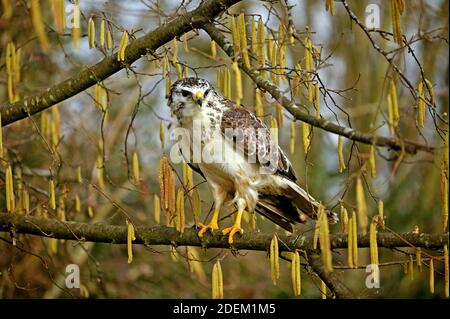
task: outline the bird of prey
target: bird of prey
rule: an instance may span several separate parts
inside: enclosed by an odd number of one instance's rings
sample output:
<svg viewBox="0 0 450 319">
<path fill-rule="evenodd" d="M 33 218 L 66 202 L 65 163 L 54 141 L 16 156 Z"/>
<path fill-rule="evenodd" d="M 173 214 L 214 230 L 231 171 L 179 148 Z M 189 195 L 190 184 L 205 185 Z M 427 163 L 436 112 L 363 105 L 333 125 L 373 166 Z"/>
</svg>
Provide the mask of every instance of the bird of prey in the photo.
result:
<svg viewBox="0 0 450 319">
<path fill-rule="evenodd" d="M 206 179 L 214 200 L 214 212 L 209 225 L 198 224 L 200 238 L 205 232 L 217 230 L 220 210 L 222 206 L 233 206 L 238 210 L 233 226 L 223 229 L 223 234 L 228 236 L 228 242 L 233 244 L 233 238 L 236 233 L 242 234 L 241 220 L 244 210 L 252 214 L 256 211 L 285 229 L 292 232 L 292 224 L 306 222 L 306 215 L 316 219 L 319 203 L 296 183 L 296 177 L 290 162 L 276 142 L 268 127 L 257 117 L 241 105 L 237 104 L 226 98 L 205 79 L 189 77 L 176 81 L 171 87 L 168 97 L 168 105 L 177 119 L 179 127 L 186 131 L 191 138 L 182 140 L 181 149 L 186 162 Z M 326 210 L 330 222 L 334 223 L 338 221 L 336 213 Z M 200 159 L 193 154 L 199 145 L 201 150 L 209 149 L 211 151 L 201 153 Z M 201 137 L 200 142 L 193 139 L 196 134 Z"/>
</svg>

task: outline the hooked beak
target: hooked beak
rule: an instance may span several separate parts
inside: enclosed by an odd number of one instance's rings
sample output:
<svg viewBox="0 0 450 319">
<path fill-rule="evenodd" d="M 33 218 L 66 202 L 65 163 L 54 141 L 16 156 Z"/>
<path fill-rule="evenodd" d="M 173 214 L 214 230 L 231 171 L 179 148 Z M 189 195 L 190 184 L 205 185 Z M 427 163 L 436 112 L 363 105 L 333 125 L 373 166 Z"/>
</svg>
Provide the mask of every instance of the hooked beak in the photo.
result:
<svg viewBox="0 0 450 319">
<path fill-rule="evenodd" d="M 193 98 L 196 103 L 200 106 L 201 106 L 203 97 L 203 93 L 201 91 L 197 91 L 194 96 Z"/>
</svg>

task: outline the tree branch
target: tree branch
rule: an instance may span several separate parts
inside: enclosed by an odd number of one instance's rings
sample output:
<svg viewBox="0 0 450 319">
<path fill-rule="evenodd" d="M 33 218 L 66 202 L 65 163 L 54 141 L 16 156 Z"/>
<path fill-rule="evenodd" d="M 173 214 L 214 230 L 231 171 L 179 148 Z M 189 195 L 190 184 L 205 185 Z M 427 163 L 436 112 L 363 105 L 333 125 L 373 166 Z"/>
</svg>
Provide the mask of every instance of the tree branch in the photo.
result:
<svg viewBox="0 0 450 319">
<path fill-rule="evenodd" d="M 8 232 L 14 236 L 20 233 L 61 239 L 114 244 L 127 244 L 127 227 L 102 224 L 91 224 L 69 221 L 62 221 L 12 213 L 0 213 L 0 232 Z M 140 226 L 136 228 L 136 239 L 132 244 L 187 246 L 197 246 L 205 248 L 230 248 L 227 237 L 217 233 L 199 238 L 195 229 L 187 227 L 182 234 L 172 227 L 159 226 L 151 227 Z M 314 271 L 334 294 L 339 298 L 355 298 L 350 290 L 338 279 L 334 273 L 327 273 L 324 267 L 318 251 L 312 248 L 313 236 L 288 236 L 279 234 L 280 246 L 280 252 L 284 251 L 303 250 L 307 252 L 308 262 Z M 439 235 L 406 233 L 408 234 L 395 235 L 388 233 L 378 233 L 378 247 L 392 248 L 397 247 L 418 247 L 430 249 L 442 248 L 449 240 L 448 233 Z M 237 238 L 231 247 L 240 250 L 268 251 L 273 235 L 255 232 L 251 233 L 246 233 L 241 237 Z M 336 234 L 330 236 L 331 249 L 347 248 L 347 234 Z M 358 247 L 369 247 L 369 236 L 359 234 L 358 239 Z"/>
<path fill-rule="evenodd" d="M 90 224 L 79 222 L 67 221 L 63 222 L 55 219 L 48 219 L 27 215 L 21 215 L 13 213 L 0 213 L 0 232 L 21 233 L 53 238 L 91 242 L 121 244 L 127 244 L 127 227 L 103 224 Z M 149 227 L 139 225 L 136 229 L 136 239 L 133 244 L 188 246 L 198 246 L 206 248 L 230 248 L 226 237 L 218 233 L 207 235 L 200 239 L 197 235 L 197 231 L 192 228 L 186 228 L 182 234 L 172 227 L 159 226 Z M 405 233 L 398 236 L 390 233 L 378 233 L 378 246 L 386 248 L 403 247 L 419 247 L 429 249 L 440 249 L 450 240 L 448 234 L 425 234 Z M 243 250 L 268 251 L 273 235 L 256 232 L 250 232 L 236 238 L 232 246 L 237 249 Z M 312 247 L 313 236 L 300 236 L 296 235 L 290 236 L 279 234 L 280 244 L 279 251 L 292 251 L 297 249 L 314 251 Z M 347 234 L 335 234 L 330 236 L 331 249 L 347 248 Z M 369 235 L 358 234 L 358 247 L 362 248 L 369 247 Z"/>
<path fill-rule="evenodd" d="M 375 135 L 367 133 L 363 133 L 353 129 L 335 124 L 327 120 L 313 116 L 301 111 L 299 107 L 295 102 L 288 99 L 278 87 L 268 80 L 263 78 L 257 70 L 253 69 L 249 69 L 244 63 L 241 57 L 235 56 L 232 45 L 212 23 L 209 22 L 202 24 L 202 27 L 209 35 L 225 52 L 231 58 L 236 58 L 240 68 L 256 83 L 259 88 L 271 94 L 274 99 L 275 99 L 297 119 L 329 132 L 343 136 L 352 140 L 367 144 L 372 144 L 385 147 L 389 147 L 394 150 L 401 151 L 403 148 L 406 153 L 414 154 L 418 151 L 424 151 L 432 153 L 436 150 L 434 147 L 417 143 L 412 141 L 398 139 Z"/>
<path fill-rule="evenodd" d="M 87 67 L 76 75 L 66 80 L 30 97 L 26 97 L 19 101 L 14 103 L 7 103 L 0 106 L 3 126 L 7 125 L 42 111 L 85 90 L 95 84 L 105 79 L 124 68 L 130 65 L 143 56 L 154 53 L 158 48 L 173 39 L 173 38 L 191 30 L 212 19 L 229 7 L 241 0 L 206 0 L 194 10 L 178 17 L 143 36 L 133 41 L 126 47 L 125 54 L 125 61 L 121 62 L 117 61 L 117 53 L 108 56 L 98 63 L 91 67 Z"/>
</svg>

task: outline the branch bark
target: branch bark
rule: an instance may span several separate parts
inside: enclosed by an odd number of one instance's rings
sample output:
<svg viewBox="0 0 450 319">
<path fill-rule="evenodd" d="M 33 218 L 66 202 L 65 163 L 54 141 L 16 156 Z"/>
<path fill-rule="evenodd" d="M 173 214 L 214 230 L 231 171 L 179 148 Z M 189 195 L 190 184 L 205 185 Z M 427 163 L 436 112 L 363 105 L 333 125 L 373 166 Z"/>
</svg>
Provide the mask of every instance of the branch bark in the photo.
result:
<svg viewBox="0 0 450 319">
<path fill-rule="evenodd" d="M 201 26 L 209 35 L 225 52 L 231 58 L 236 59 L 240 67 L 257 85 L 261 89 L 269 93 L 275 99 L 297 119 L 329 132 L 343 136 L 352 140 L 367 144 L 385 147 L 389 147 L 394 150 L 401 151 L 403 150 L 408 153 L 414 154 L 418 151 L 434 152 L 435 148 L 431 146 L 421 144 L 411 141 L 392 138 L 365 133 L 346 127 L 335 124 L 325 119 L 316 117 L 303 112 L 295 102 L 287 98 L 279 88 L 268 80 L 263 78 L 257 70 L 248 68 L 239 56 L 235 56 L 232 45 L 212 23 L 208 22 Z"/>
<path fill-rule="evenodd" d="M 39 217 L 9 213 L 0 213 L 0 232 L 22 233 L 52 238 L 90 242 L 121 244 L 127 244 L 127 226 L 122 226 L 102 224 L 89 224 L 80 222 L 68 221 L 63 222 L 55 219 L 46 219 Z M 139 226 L 136 229 L 136 239 L 132 244 L 187 246 L 198 246 L 206 248 L 230 248 L 226 237 L 218 233 L 207 235 L 200 239 L 197 235 L 197 231 L 193 228 L 186 228 L 182 234 L 172 227 L 158 226 L 151 227 Z M 378 233 L 378 246 L 386 248 L 405 247 L 419 247 L 429 249 L 441 249 L 449 240 L 448 234 L 425 234 L 405 233 L 398 236 L 390 233 Z M 232 248 L 243 250 L 268 251 L 274 234 L 268 234 L 256 232 L 251 232 L 235 238 Z M 314 251 L 312 247 L 313 236 L 287 236 L 279 233 L 280 243 L 279 251 L 291 251 L 297 249 Z M 330 236 L 331 249 L 347 248 L 347 234 L 335 234 Z M 363 248 L 370 246 L 368 235 L 358 234 L 358 247 Z"/>
<path fill-rule="evenodd" d="M 66 80 L 32 96 L 26 97 L 19 101 L 14 103 L 7 103 L 0 106 L 0 110 L 2 118 L 2 125 L 5 126 L 12 123 L 42 111 L 83 91 L 128 66 L 146 54 L 152 54 L 161 46 L 165 44 L 177 36 L 194 29 L 209 21 L 240 0 L 206 0 L 198 8 L 174 19 L 151 32 L 133 41 L 126 47 L 125 54 L 125 61 L 121 62 L 117 61 L 117 53 L 112 54 L 93 66 L 87 67 L 76 75 Z"/>
</svg>

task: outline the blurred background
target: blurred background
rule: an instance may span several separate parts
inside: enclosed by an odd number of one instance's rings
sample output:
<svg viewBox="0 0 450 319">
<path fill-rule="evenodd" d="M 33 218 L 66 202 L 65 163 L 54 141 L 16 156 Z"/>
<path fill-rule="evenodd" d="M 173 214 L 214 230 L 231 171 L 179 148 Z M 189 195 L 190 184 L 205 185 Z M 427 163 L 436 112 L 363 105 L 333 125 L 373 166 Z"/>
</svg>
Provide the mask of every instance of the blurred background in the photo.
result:
<svg viewBox="0 0 450 319">
<path fill-rule="evenodd" d="M 125 216 L 111 203 L 111 197 L 131 215 L 135 224 L 149 226 L 156 225 L 154 206 L 155 195 L 159 196 L 159 160 L 171 150 L 170 132 L 175 123 L 166 104 L 166 83 L 178 79 L 174 58 L 174 42 L 132 64 L 132 69 L 122 70 L 100 83 L 107 98 L 103 109 L 98 104 L 99 89 L 93 87 L 41 113 L 3 128 L 4 152 L 0 169 L 0 210 L 6 213 L 5 174 L 8 164 L 13 168 L 16 196 L 25 188 L 30 198 L 29 209 L 18 206 L 17 213 L 85 222 L 125 225 Z M 399 137 L 442 148 L 448 124 L 448 1 L 405 1 L 405 12 L 401 17 L 401 28 L 415 56 L 405 48 L 399 48 L 389 35 L 371 33 L 376 44 L 388 54 L 416 90 L 420 79 L 420 64 L 435 92 L 435 106 L 427 108 L 423 129 L 417 123 L 417 100 L 383 55 L 376 51 L 364 32 L 350 18 L 341 2 L 336 1 L 334 16 L 325 10 L 325 1 L 289 1 L 296 39 L 286 46 L 286 67 L 292 71 L 298 63 L 305 70 L 305 38 L 309 38 L 321 54 L 314 71 L 320 91 L 321 117 L 364 132 Z M 22 250 L 11 246 L 9 234 L 0 233 L 0 298 L 64 298 L 79 297 L 104 298 L 211 298 L 211 266 L 219 259 L 223 268 L 225 298 L 293 298 L 289 262 L 281 261 L 280 280 L 276 286 L 272 284 L 268 254 L 260 252 L 207 249 L 134 246 L 134 260 L 128 265 L 126 245 L 79 243 L 22 235 L 16 237 Z M 117 51 L 124 30 L 128 31 L 130 41 L 197 7 L 200 1 L 80 1 L 80 40 L 70 23 L 76 1 L 38 1 L 48 45 L 44 43 L 32 17 L 32 0 L 3 1 L 0 22 L 0 100 L 2 104 L 39 92 L 72 76 Z M 347 169 L 339 172 L 337 135 L 313 128 L 310 149 L 305 155 L 303 129 L 267 95 L 263 97 L 264 120 L 270 125 L 276 118 L 279 129 L 279 142 L 292 162 L 301 186 L 338 212 L 340 202 L 350 210 L 356 208 L 355 179 L 361 175 L 370 216 L 377 214 L 377 201 L 384 201 L 386 225 L 397 233 L 414 231 L 417 226 L 421 232 L 438 233 L 442 231 L 441 170 L 442 149 L 435 154 L 420 152 L 416 155 L 400 154 L 381 148 L 375 148 L 377 175 L 373 178 L 368 167 L 370 146 L 343 139 L 343 153 Z M 349 288 L 362 297 L 387 298 L 422 298 L 443 297 L 443 262 L 434 262 L 436 283 L 435 294 L 429 292 L 427 267 L 421 272 L 405 273 L 405 263 L 414 249 L 389 250 L 380 248 L 380 263 L 392 263 L 381 268 L 381 288 L 368 290 L 365 285 L 366 269 L 347 270 L 346 250 L 334 252 L 335 270 Z M 195 30 L 178 39 L 178 61 L 187 68 L 188 75 L 202 77 L 216 85 L 217 69 L 230 68 L 230 60 L 217 46 L 217 57 L 211 55 L 210 39 L 204 31 Z M 234 6 L 218 19 L 221 28 L 231 40 L 229 16 L 244 12 L 249 44 L 252 20 L 262 18 L 267 36 L 271 33 L 276 40 L 281 25 L 289 25 L 289 18 L 284 1 L 255 1 L 245 0 Z M 368 13 L 367 6 L 374 3 L 379 10 L 380 29 L 392 33 L 391 1 L 349 1 L 348 6 L 364 24 Z M 395 133 L 389 132 L 387 98 L 391 78 L 396 83 L 400 118 Z M 307 267 L 302 267 L 302 298 L 320 298 L 320 282 Z M 7 48 L 9 43 L 14 43 L 16 58 L 15 74 L 20 72 L 20 79 L 14 79 L 14 96 L 8 96 Z M 299 103 L 308 100 L 308 76 L 303 76 L 300 91 L 292 95 L 292 72 L 288 81 L 280 79 L 280 87 Z M 82 289 L 67 289 L 64 284 L 66 264 L 80 265 Z M 210 192 L 200 176 L 194 174 L 194 184 L 200 195 L 203 221 L 212 204 Z M 253 112 L 255 103 L 255 84 L 243 73 L 244 97 L 240 102 Z M 285 233 L 272 223 L 257 216 L 255 231 Z M 112 48 L 100 47 L 100 25 L 103 18 L 112 38 Z M 58 210 L 49 209 L 49 179 L 55 182 Z M 91 17 L 95 24 L 95 48 L 89 48 L 88 21 Z M 135 181 L 131 163 L 134 152 L 139 157 L 140 181 Z M 186 201 L 186 227 L 195 225 L 191 205 Z M 360 266 L 370 263 L 369 249 L 360 249 Z M 314 224 L 310 222 L 295 229 L 298 234 L 310 233 Z M 177 189 L 183 180 L 182 164 L 173 164 L 178 176 Z M 172 66 L 166 78 L 163 70 L 165 56 Z M 65 13 L 65 24 L 58 26 L 61 12 Z M 331 233 L 341 232 L 339 224 L 331 227 Z M 232 224 L 228 218 L 220 222 L 222 227 Z M 91 184 L 101 185 L 102 191 L 92 188 Z M 63 2 L 64 10 L 54 9 Z M 243 229 L 253 231 L 247 222 Z M 164 211 L 159 222 L 165 224 Z"/>
</svg>

